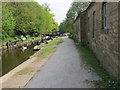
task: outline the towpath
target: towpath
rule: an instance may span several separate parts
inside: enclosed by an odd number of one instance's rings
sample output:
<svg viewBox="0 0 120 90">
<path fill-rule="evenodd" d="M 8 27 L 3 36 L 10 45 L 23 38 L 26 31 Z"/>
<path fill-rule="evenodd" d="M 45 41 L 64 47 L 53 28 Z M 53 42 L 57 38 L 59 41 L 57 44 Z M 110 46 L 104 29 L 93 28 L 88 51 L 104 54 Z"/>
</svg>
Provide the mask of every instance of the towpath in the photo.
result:
<svg viewBox="0 0 120 90">
<path fill-rule="evenodd" d="M 26 88 L 93 88 L 95 87 L 91 81 L 94 80 L 99 80 L 99 78 L 95 73 L 91 72 L 90 68 L 89 67 L 87 68 L 82 61 L 80 56 L 76 48 L 74 43 L 71 39 L 65 38 L 64 38 L 62 43 L 61 44 L 57 46 L 57 50 L 56 51 L 49 59 L 45 64 L 39 71 L 28 83 L 25 87 Z"/>
</svg>

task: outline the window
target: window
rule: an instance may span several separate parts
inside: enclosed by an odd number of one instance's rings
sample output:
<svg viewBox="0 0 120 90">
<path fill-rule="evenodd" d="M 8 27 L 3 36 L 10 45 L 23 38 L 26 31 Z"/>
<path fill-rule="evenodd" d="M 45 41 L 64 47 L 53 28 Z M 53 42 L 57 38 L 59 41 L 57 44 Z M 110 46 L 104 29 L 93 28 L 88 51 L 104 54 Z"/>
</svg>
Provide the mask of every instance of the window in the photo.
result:
<svg viewBox="0 0 120 90">
<path fill-rule="evenodd" d="M 102 13 L 103 19 L 102 17 L 103 23 L 102 27 L 103 25 L 103 29 L 107 29 L 108 27 L 108 17 L 107 13 L 108 15 L 107 10 L 107 4 L 108 3 L 104 2 L 102 7 L 103 9 L 102 8 Z"/>
<path fill-rule="evenodd" d="M 93 36 L 91 37 L 95 38 L 95 34 L 96 26 L 96 21 L 95 10 L 93 13 Z"/>
</svg>

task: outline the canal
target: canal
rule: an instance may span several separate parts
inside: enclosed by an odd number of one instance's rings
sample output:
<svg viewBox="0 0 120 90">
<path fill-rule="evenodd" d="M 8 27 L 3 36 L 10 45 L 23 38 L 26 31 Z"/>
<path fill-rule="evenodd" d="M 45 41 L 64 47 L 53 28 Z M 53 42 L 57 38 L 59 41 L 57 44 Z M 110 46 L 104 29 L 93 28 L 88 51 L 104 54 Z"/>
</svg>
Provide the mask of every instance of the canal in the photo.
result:
<svg viewBox="0 0 120 90">
<path fill-rule="evenodd" d="M 19 65 L 25 61 L 29 59 L 29 57 L 35 53 L 37 51 L 33 51 L 33 47 L 35 46 L 37 42 L 35 42 L 35 43 L 28 46 L 27 45 L 27 49 L 23 51 L 21 48 L 23 47 L 15 48 L 17 49 L 11 48 L 8 50 L 2 52 L 2 77 L 4 75 Z"/>
</svg>

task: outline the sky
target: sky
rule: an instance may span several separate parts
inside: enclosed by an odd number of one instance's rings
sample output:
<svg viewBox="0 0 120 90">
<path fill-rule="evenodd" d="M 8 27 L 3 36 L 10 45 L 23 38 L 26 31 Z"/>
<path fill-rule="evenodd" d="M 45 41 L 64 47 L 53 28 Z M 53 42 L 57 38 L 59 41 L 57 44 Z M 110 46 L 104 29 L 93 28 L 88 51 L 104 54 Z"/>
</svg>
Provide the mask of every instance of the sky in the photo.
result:
<svg viewBox="0 0 120 90">
<path fill-rule="evenodd" d="M 50 8 L 52 12 L 55 16 L 54 18 L 56 22 L 58 22 L 59 25 L 66 17 L 66 14 L 70 7 L 72 2 L 74 1 L 72 0 L 34 0 L 37 2 L 41 5 L 45 2 L 47 2 L 50 6 Z"/>
</svg>

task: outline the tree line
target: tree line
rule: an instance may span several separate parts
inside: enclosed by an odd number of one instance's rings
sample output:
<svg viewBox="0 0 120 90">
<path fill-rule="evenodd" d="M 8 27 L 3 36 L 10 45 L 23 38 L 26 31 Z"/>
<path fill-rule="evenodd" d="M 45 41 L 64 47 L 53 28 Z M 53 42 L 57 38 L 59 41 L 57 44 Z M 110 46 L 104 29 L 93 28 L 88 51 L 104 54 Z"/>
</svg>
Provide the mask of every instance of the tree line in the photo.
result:
<svg viewBox="0 0 120 90">
<path fill-rule="evenodd" d="M 52 33 L 57 31 L 58 29 L 58 23 L 52 18 L 55 16 L 51 13 L 50 12 L 49 5 L 47 4 L 46 3 L 41 6 L 42 5 L 40 5 L 36 2 L 3 2 L 2 5 L 2 39 L 4 40 L 5 38 L 14 37 L 18 37 L 22 35 L 27 35 L 36 36 L 43 33 Z"/>
<path fill-rule="evenodd" d="M 66 15 L 66 19 L 62 20 L 64 21 L 59 25 L 59 30 L 62 32 L 68 32 L 72 34 L 73 34 L 73 23 L 78 14 L 79 14 L 87 8 L 89 4 L 89 2 L 80 2 L 80 0 L 79 1 L 79 3 L 77 0 L 73 0 L 75 1 L 71 4 L 71 6 Z"/>
</svg>

